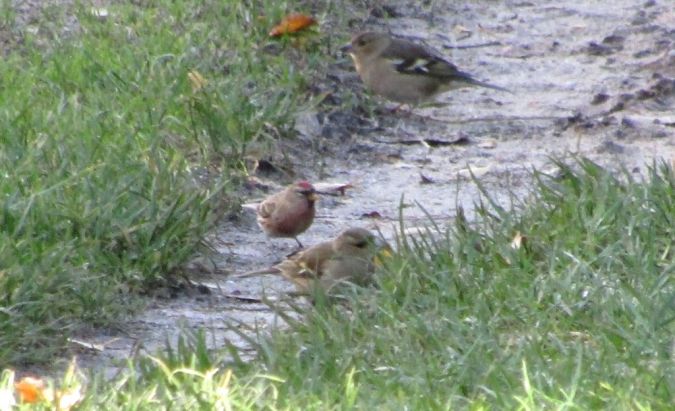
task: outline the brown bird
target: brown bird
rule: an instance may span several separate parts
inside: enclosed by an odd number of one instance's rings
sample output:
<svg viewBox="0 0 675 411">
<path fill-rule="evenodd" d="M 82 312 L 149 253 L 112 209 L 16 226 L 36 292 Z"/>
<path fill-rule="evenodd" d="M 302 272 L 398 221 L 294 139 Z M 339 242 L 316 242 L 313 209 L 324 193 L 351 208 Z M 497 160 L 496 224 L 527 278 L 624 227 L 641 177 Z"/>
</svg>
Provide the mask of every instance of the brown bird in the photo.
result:
<svg viewBox="0 0 675 411">
<path fill-rule="evenodd" d="M 273 238 L 284 237 L 295 239 L 300 248 L 304 247 L 297 237 L 311 226 L 315 216 L 315 203 L 317 199 L 316 190 L 308 181 L 298 181 L 282 191 L 267 198 L 257 207 L 257 221 L 259 225 L 268 236 Z"/>
<path fill-rule="evenodd" d="M 290 256 L 276 266 L 263 270 L 250 272 L 237 277 L 241 278 L 265 274 L 277 274 L 294 283 L 298 291 L 305 294 L 310 293 L 317 288 L 328 291 L 337 284 L 348 281 L 362 285 L 368 283 L 375 268 L 375 259 L 378 253 L 387 253 L 389 249 L 387 245 L 368 230 L 361 228 L 349 228 L 342 232 L 333 240 L 320 243 Z"/>
<path fill-rule="evenodd" d="M 396 38 L 384 33 L 364 32 L 354 36 L 349 44 L 341 49 L 350 53 L 357 71 L 365 85 L 371 91 L 388 99 L 403 104 L 417 105 L 429 100 L 442 93 L 458 88 L 470 86 L 480 86 L 502 91 L 511 92 L 504 88 L 476 80 L 469 74 L 460 70 L 433 50 L 405 39 Z"/>
</svg>

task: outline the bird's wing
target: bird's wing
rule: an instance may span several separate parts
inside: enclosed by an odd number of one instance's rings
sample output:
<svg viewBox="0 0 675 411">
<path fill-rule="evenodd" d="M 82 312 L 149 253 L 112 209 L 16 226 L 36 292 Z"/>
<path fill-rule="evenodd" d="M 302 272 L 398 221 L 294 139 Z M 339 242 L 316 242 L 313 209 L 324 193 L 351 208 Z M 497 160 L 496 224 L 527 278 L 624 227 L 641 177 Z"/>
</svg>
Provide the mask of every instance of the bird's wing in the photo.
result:
<svg viewBox="0 0 675 411">
<path fill-rule="evenodd" d="M 382 56 L 390 61 L 394 66 L 396 70 L 403 74 L 420 75 L 435 77 L 442 79 L 451 79 L 462 80 L 468 82 L 473 82 L 474 80 L 470 74 L 460 71 L 455 65 L 441 57 L 434 51 L 421 45 L 402 39 L 393 39 L 389 46 L 383 51 Z"/>
<path fill-rule="evenodd" d="M 257 211 L 258 215 L 263 218 L 270 218 L 276 208 L 276 202 L 274 198 L 270 198 L 270 199 L 264 201 L 258 206 Z"/>
<path fill-rule="evenodd" d="M 298 277 L 309 278 L 317 278 L 322 276 L 325 270 L 326 262 L 331 259 L 334 253 L 332 241 L 326 241 L 311 247 L 295 255 L 281 263 L 282 264 L 286 263 L 293 264 L 296 269 L 293 275 Z"/>
</svg>

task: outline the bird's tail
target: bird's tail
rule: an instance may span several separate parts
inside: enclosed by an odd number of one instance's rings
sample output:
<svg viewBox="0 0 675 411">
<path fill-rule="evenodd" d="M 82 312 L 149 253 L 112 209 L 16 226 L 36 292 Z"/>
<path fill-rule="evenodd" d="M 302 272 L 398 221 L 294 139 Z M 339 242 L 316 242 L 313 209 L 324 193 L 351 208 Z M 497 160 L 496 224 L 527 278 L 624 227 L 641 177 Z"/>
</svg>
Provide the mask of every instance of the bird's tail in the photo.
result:
<svg viewBox="0 0 675 411">
<path fill-rule="evenodd" d="M 488 88 L 505 92 L 512 94 L 515 94 L 511 90 L 485 82 L 479 81 L 471 77 L 463 77 L 463 81 L 464 81 L 469 84 L 486 88 Z"/>
<path fill-rule="evenodd" d="M 237 278 L 235 279 L 243 278 L 247 278 L 256 276 L 269 274 L 273 274 L 277 275 L 281 273 L 281 272 L 278 268 L 274 267 L 271 267 L 259 270 L 251 271 L 245 273 L 233 275 L 231 278 Z"/>
</svg>

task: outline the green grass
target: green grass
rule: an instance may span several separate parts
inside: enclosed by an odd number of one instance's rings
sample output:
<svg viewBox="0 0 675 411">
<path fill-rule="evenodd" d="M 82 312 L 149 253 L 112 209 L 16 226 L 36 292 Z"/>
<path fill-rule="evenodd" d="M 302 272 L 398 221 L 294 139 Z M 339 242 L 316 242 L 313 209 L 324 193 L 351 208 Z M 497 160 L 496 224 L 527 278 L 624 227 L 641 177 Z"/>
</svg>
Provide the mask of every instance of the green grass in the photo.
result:
<svg viewBox="0 0 675 411">
<path fill-rule="evenodd" d="M 247 364 L 232 358 L 234 351 L 208 352 L 203 334 L 189 335 L 168 353 L 135 359 L 112 381 L 73 370 L 56 383 L 64 390 L 80 386 L 84 396 L 78 409 L 483 409 L 671 409 L 675 390 L 675 256 L 675 176 L 668 166 L 655 166 L 647 181 L 632 181 L 628 173 L 617 177 L 582 159 L 571 167 L 562 163 L 555 177 L 534 173 L 537 183 L 530 197 L 514 201 L 515 209 L 506 210 L 483 197 L 476 222 L 458 221 L 452 228 L 439 228 L 421 238 L 399 237 L 399 252 L 379 274 L 377 288 L 353 290 L 346 304 L 319 303 L 307 311 L 303 320 L 258 342 L 260 356 Z M 273 41 L 266 38 L 269 27 L 296 4 L 270 1 L 154 1 L 136 5 L 111 5 L 108 19 L 93 17 L 87 7 L 47 8 L 36 32 L 21 25 L 6 1 L 0 8 L 0 38 L 5 46 L 0 72 L 0 193 L 3 199 L 0 217 L 0 360 L 1 366 L 46 361 L 62 348 L 69 331 L 83 323 L 102 324 L 117 321 L 136 306 L 135 295 L 149 285 L 166 283 L 196 251 L 219 214 L 237 200 L 231 197 L 248 147 L 288 133 L 295 112 L 306 102 L 308 81 L 299 71 L 312 74 L 320 65 L 326 37 Z M 6 369 L 0 376 L 0 409 L 13 390 L 14 374 Z M 196 69 L 208 82 L 201 90 L 193 90 L 187 74 Z M 64 35 L 63 24 L 73 13 L 80 24 Z M 327 2 L 319 13 L 338 13 L 344 5 Z M 521 248 L 511 246 L 517 232 L 527 237 Z"/>
<path fill-rule="evenodd" d="M 399 251 L 379 274 L 377 288 L 352 290 L 347 303 L 320 303 L 305 311 L 304 319 L 259 341 L 259 358 L 247 363 L 230 359 L 234 351 L 208 352 L 203 334 L 188 335 L 167 353 L 135 360 L 113 383 L 94 375 L 82 388 L 86 394 L 80 409 L 163 409 L 167 407 L 190 409 L 407 409 L 556 409 L 671 410 L 675 391 L 675 260 L 674 256 L 675 174 L 667 165 L 656 165 L 647 181 L 632 181 L 628 173 L 617 177 L 584 159 L 570 166 L 561 163 L 555 177 L 534 172 L 536 186 L 526 201 L 519 200 L 513 210 L 504 210 L 484 196 L 475 223 L 459 218 L 453 227 L 433 229 L 425 237 L 399 237 Z M 518 232 L 527 237 L 522 247 L 514 247 L 511 242 Z M 82 384 L 84 377 L 68 377 L 72 384 Z M 5 373 L 5 387 L 12 375 Z"/>
<path fill-rule="evenodd" d="M 338 307 L 319 308 L 309 314 L 307 324 L 264 343 L 262 362 L 266 371 L 283 379 L 277 404 L 301 409 L 319 404 L 340 409 L 349 395 L 360 409 L 399 409 L 403 403 L 410 409 L 443 409 L 469 406 L 493 408 L 592 408 L 625 409 L 646 406 L 665 410 L 675 398 L 675 369 L 672 352 L 675 341 L 675 180 L 672 170 L 663 167 L 646 183 L 623 183 L 590 162 L 581 161 L 579 172 L 561 164 L 561 178 L 536 174 L 539 183 L 531 199 L 516 210 L 505 211 L 494 205 L 480 207 L 481 216 L 474 226 L 459 221 L 455 229 L 419 240 L 402 238 L 398 247 L 403 251 L 380 278 L 379 290 L 357 295 L 348 312 Z M 517 232 L 527 236 L 526 245 L 516 250 L 510 245 Z"/>
<path fill-rule="evenodd" d="M 167 282 L 195 252 L 216 219 L 237 201 L 230 194 L 244 168 L 242 160 L 249 146 L 287 135 L 296 112 L 308 101 L 307 84 L 313 76 L 322 47 L 321 34 L 307 37 L 299 45 L 288 39 L 270 40 L 266 32 L 288 11 L 301 6 L 274 1 L 157 1 L 135 5 L 115 4 L 108 7 L 108 18 L 98 18 L 85 6 L 45 6 L 44 14 L 28 28 L 5 1 L 0 9 L 0 38 L 5 40 L 0 75 L 0 194 L 2 198 L 0 219 L 0 365 L 44 361 L 62 346 L 69 332 L 83 323 L 104 324 L 118 319 L 134 307 L 134 295 L 148 286 Z M 195 91 L 187 75 L 196 70 L 208 83 Z"/>
</svg>

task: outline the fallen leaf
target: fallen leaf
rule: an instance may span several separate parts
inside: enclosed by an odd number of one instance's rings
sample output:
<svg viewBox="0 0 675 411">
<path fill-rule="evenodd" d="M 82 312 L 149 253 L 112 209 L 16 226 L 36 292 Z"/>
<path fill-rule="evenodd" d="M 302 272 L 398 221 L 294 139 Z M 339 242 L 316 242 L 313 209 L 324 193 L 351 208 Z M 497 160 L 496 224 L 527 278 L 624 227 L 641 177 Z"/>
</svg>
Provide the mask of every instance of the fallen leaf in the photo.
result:
<svg viewBox="0 0 675 411">
<path fill-rule="evenodd" d="M 284 34 L 292 34 L 311 26 L 317 23 L 317 22 L 313 17 L 298 13 L 287 15 L 284 19 L 269 32 L 269 36 L 275 37 L 280 36 Z"/>
<path fill-rule="evenodd" d="M 372 211 L 370 212 L 364 213 L 360 216 L 363 218 L 368 218 L 381 219 L 382 217 L 382 215 L 377 211 Z"/>
<path fill-rule="evenodd" d="M 31 377 L 25 377 L 21 380 L 15 384 L 15 388 L 19 395 L 21 402 L 28 403 L 36 403 L 44 398 L 44 392 L 46 388 L 46 385 L 44 381 L 40 379 Z"/>
</svg>

